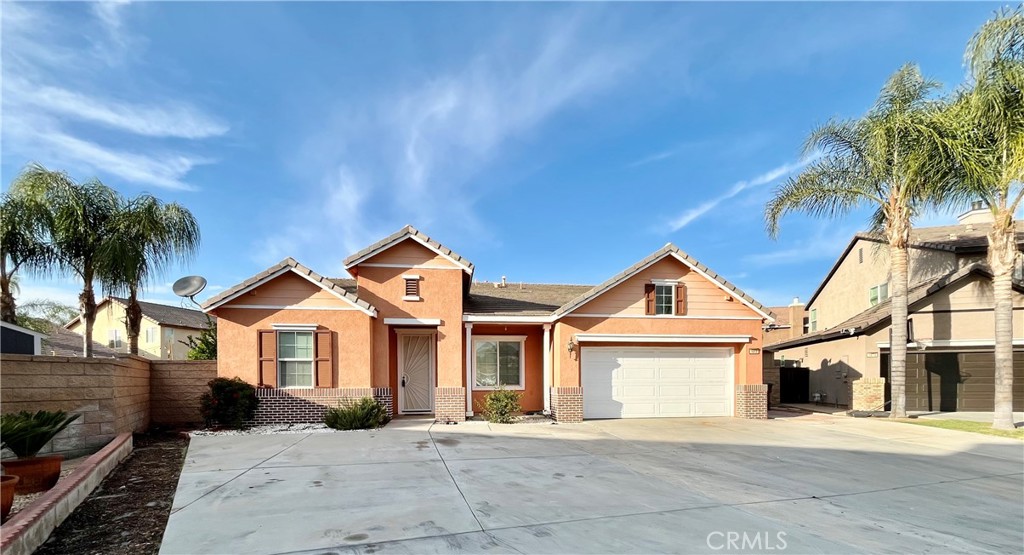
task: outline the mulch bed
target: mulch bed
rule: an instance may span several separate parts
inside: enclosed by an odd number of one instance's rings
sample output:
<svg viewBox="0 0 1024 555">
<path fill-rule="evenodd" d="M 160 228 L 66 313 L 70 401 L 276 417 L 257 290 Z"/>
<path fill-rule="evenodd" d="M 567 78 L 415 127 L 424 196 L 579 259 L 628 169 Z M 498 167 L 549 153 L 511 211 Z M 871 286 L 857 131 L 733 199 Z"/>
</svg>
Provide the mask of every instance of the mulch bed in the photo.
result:
<svg viewBox="0 0 1024 555">
<path fill-rule="evenodd" d="M 48 540 L 36 551 L 34 555 L 93 554 L 132 555 L 158 553 L 169 515 L 188 444 L 188 439 L 175 432 L 152 431 L 134 436 L 134 450 L 54 532 Z"/>
</svg>

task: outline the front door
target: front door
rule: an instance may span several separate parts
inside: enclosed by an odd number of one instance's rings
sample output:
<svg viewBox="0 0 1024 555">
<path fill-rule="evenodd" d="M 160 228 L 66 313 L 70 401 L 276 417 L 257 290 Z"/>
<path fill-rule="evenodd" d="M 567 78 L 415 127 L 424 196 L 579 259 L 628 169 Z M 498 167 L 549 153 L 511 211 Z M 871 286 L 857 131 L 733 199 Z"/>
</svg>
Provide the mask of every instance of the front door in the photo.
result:
<svg viewBox="0 0 1024 555">
<path fill-rule="evenodd" d="M 434 334 L 412 333 L 399 335 L 399 413 L 429 413 L 433 411 L 432 395 L 433 391 L 434 359 Z"/>
</svg>

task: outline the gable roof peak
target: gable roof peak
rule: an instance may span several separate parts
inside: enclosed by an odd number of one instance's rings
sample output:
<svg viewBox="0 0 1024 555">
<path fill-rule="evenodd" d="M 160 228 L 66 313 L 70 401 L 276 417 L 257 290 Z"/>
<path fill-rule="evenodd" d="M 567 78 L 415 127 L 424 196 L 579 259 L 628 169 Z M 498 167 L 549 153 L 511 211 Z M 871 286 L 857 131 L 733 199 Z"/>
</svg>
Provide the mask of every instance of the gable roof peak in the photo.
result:
<svg viewBox="0 0 1024 555">
<path fill-rule="evenodd" d="M 420 231 L 412 225 L 408 224 L 396 232 L 347 257 L 343 262 L 345 269 L 347 270 L 407 239 L 412 239 L 441 256 L 449 260 L 461 268 L 471 276 L 474 270 L 473 263 Z"/>
</svg>

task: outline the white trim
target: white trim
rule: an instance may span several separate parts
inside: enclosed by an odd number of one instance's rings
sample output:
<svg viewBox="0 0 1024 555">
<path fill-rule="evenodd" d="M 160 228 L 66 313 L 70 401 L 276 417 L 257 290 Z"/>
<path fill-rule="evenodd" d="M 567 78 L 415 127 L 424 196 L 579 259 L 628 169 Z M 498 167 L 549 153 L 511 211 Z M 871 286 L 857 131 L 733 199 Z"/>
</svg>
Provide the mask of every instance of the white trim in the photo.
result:
<svg viewBox="0 0 1024 555">
<path fill-rule="evenodd" d="M 527 336 L 523 335 L 489 335 L 485 336 L 476 336 L 472 338 L 472 361 L 473 363 L 471 388 L 476 391 L 491 391 L 499 389 L 518 390 L 518 391 L 525 390 L 525 378 L 526 342 Z M 487 342 L 485 341 L 498 342 L 516 342 L 520 343 L 519 386 L 514 386 L 507 385 L 503 386 L 478 386 L 476 382 L 476 359 L 475 355 L 477 342 Z M 496 380 L 500 380 L 500 368 L 496 366 Z"/>
<path fill-rule="evenodd" d="M 473 416 L 472 387 L 473 350 L 472 343 L 472 333 L 473 323 L 465 323 L 465 379 L 466 401 L 466 413 L 467 417 Z"/>
<path fill-rule="evenodd" d="M 921 340 L 907 343 L 909 348 L 927 348 L 964 347 L 985 347 L 994 346 L 994 339 L 960 339 L 958 340 Z M 1012 344 L 1015 346 L 1024 346 L 1024 338 L 1014 338 Z M 891 347 L 890 342 L 877 342 L 877 347 L 887 349 Z"/>
<path fill-rule="evenodd" d="M 551 323 L 555 321 L 555 317 L 542 315 L 532 316 L 521 316 L 483 315 L 464 315 L 462 319 L 465 322 L 492 323 Z"/>
<path fill-rule="evenodd" d="M 650 282 L 659 285 L 675 285 L 684 282 L 680 279 L 655 278 L 651 278 Z"/>
<path fill-rule="evenodd" d="M 755 316 L 710 316 L 688 315 L 647 315 L 639 314 L 635 315 L 625 314 L 578 313 L 574 313 L 572 317 L 614 318 L 658 319 L 682 319 L 705 320 L 754 320 L 761 321 L 763 318 Z"/>
<path fill-rule="evenodd" d="M 406 240 L 411 239 L 453 263 L 457 265 L 461 269 L 471 275 L 473 272 L 471 268 L 465 264 L 461 263 L 428 243 L 412 233 L 406 233 L 393 240 L 349 263 L 345 265 L 346 270 L 358 265 L 363 261 L 371 258 L 376 255 L 387 250 L 401 242 Z M 398 267 L 409 267 L 406 264 Z"/>
<path fill-rule="evenodd" d="M 356 311 L 361 309 L 350 307 L 309 306 L 295 305 L 233 305 L 222 309 L 262 309 L 285 310 L 307 310 L 330 311 Z"/>
<path fill-rule="evenodd" d="M 623 342 L 646 343 L 749 343 L 753 337 L 749 335 L 698 335 L 676 334 L 575 334 L 576 343 L 589 342 Z"/>
<path fill-rule="evenodd" d="M 443 323 L 441 319 L 431 319 L 409 318 L 385 318 L 383 322 L 387 325 L 425 326 L 439 326 Z"/>
<path fill-rule="evenodd" d="M 271 327 L 276 330 L 283 331 L 315 331 L 319 328 L 317 324 L 271 324 Z"/>
<path fill-rule="evenodd" d="M 420 335 L 434 338 L 430 343 L 430 347 L 427 392 L 428 392 L 428 408 L 423 410 L 415 410 L 407 414 L 428 414 L 434 412 L 434 385 L 436 370 L 436 347 L 437 343 L 435 330 L 396 330 L 396 335 L 398 339 L 397 352 L 397 381 L 398 385 L 397 398 L 398 414 L 406 414 L 404 407 L 404 397 L 401 382 L 403 371 L 403 337 L 414 336 Z"/>
<path fill-rule="evenodd" d="M 546 414 L 550 414 L 551 408 L 550 395 L 550 391 L 552 383 L 551 346 L 551 324 L 543 324 L 543 331 L 542 349 L 543 357 L 542 369 L 543 373 L 543 409 Z"/>
<path fill-rule="evenodd" d="M 287 266 L 263 278 L 225 298 L 203 309 L 203 312 L 207 313 L 244 294 L 282 275 L 287 272 L 291 272 L 303 278 L 347 303 L 351 305 L 354 309 L 359 310 L 373 317 L 377 315 L 375 309 L 367 309 L 360 306 L 345 295 L 339 293 L 332 288 L 325 285 L 319 281 L 315 280 L 306 274 L 291 266 Z"/>
<path fill-rule="evenodd" d="M 419 275 L 415 274 L 405 274 L 400 277 L 404 280 L 420 280 L 423 278 Z"/>
<path fill-rule="evenodd" d="M 454 270 L 463 271 L 463 268 L 457 267 L 446 266 L 425 264 L 415 265 L 387 263 L 362 263 L 361 266 L 366 267 L 394 268 L 417 269 L 442 270 Z"/>
<path fill-rule="evenodd" d="M 402 297 L 403 302 L 404 301 L 415 302 L 422 301 L 422 298 L 419 296 L 406 295 Z"/>
</svg>

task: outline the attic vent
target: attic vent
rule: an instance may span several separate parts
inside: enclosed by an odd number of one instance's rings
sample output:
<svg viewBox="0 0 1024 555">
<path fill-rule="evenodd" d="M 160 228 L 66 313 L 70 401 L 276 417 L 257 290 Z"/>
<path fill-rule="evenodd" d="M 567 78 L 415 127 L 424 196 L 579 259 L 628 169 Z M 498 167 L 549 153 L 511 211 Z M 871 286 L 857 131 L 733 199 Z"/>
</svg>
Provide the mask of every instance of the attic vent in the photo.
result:
<svg viewBox="0 0 1024 555">
<path fill-rule="evenodd" d="M 419 283 L 421 279 L 419 275 L 403 275 L 405 287 L 403 300 L 408 301 L 417 301 L 421 300 L 420 295 L 420 288 Z"/>
</svg>

